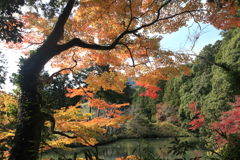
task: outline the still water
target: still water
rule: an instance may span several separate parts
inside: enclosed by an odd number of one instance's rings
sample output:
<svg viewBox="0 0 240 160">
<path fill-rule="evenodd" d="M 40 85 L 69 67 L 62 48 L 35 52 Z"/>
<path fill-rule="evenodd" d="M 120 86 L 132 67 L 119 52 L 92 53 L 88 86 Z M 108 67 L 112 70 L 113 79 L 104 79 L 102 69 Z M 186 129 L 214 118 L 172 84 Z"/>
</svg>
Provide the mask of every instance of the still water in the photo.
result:
<svg viewBox="0 0 240 160">
<path fill-rule="evenodd" d="M 148 139 L 126 139 L 118 140 L 114 142 L 104 145 L 102 145 L 98 146 L 99 157 L 105 160 L 115 160 L 116 158 L 123 157 L 134 154 L 140 156 L 144 154 L 144 148 L 145 148 L 149 145 L 149 150 L 153 153 L 156 158 L 160 156 L 160 158 L 165 159 L 169 159 L 171 160 L 177 158 L 181 158 L 172 156 L 174 155 L 168 154 L 169 148 L 167 148 L 173 145 L 169 143 L 175 139 L 173 138 L 160 138 L 156 139 L 150 138 Z M 41 155 L 41 159 L 48 158 L 52 158 L 55 160 L 62 157 L 60 156 L 63 155 L 67 158 L 73 158 L 74 152 L 76 152 L 78 158 L 84 158 L 84 154 L 82 150 L 87 149 L 95 150 L 90 147 L 78 147 L 80 148 L 76 148 L 72 151 L 55 150 L 55 152 L 51 151 L 46 153 L 42 153 Z M 205 156 L 205 152 L 201 150 L 192 150 L 187 152 L 187 159 L 188 159 L 201 156 Z M 180 138 L 181 141 L 187 141 L 191 143 L 197 142 L 199 140 L 196 138 L 192 138 L 188 137 L 186 138 Z"/>
</svg>

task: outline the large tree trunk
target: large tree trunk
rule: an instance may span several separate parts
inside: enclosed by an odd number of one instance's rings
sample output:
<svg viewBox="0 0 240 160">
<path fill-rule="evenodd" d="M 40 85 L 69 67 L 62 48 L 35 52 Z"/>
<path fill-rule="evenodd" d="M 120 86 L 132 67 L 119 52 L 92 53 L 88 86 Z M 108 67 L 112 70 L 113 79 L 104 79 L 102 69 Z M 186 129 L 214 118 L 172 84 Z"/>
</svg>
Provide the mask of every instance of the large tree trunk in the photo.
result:
<svg viewBox="0 0 240 160">
<path fill-rule="evenodd" d="M 37 86 L 39 83 L 38 77 L 40 72 L 50 57 L 45 55 L 45 54 L 52 50 L 46 46 L 42 46 L 42 47 L 38 49 L 36 53 L 26 60 L 22 66 L 20 72 L 20 81 L 21 95 L 19 100 L 18 111 L 18 121 L 15 135 L 14 140 L 14 144 L 12 148 L 11 153 L 10 160 L 33 160 L 37 159 L 41 138 L 41 132 L 45 119 L 40 111 L 40 107 L 42 103 L 41 97 L 37 90 Z M 44 58 L 41 57 L 44 56 Z"/>
<path fill-rule="evenodd" d="M 20 83 L 21 95 L 19 100 L 18 109 L 18 119 L 16 131 L 12 148 L 10 152 L 10 156 L 9 160 L 36 160 L 38 156 L 41 138 L 41 133 L 44 123 L 46 119 L 41 112 L 40 108 L 42 103 L 41 96 L 38 92 L 39 76 L 40 72 L 43 68 L 46 63 L 54 56 L 62 52 L 65 48 L 62 49 L 60 45 L 57 45 L 57 43 L 63 35 L 64 28 L 63 28 L 71 12 L 75 0 L 69 0 L 69 1 L 63 12 L 59 17 L 54 29 L 45 42 L 38 50 L 25 61 L 21 68 L 20 73 Z"/>
<path fill-rule="evenodd" d="M 14 144 L 11 151 L 11 155 L 9 159 L 12 160 L 33 160 L 37 159 L 38 152 L 41 138 L 41 132 L 43 124 L 43 118 L 41 115 L 39 103 L 40 102 L 36 101 L 37 97 L 36 94 L 29 95 L 25 94 L 26 95 L 22 95 L 19 103 L 18 114 L 18 121 L 16 133 L 15 132 Z M 31 87 L 30 84 L 29 87 Z"/>
</svg>

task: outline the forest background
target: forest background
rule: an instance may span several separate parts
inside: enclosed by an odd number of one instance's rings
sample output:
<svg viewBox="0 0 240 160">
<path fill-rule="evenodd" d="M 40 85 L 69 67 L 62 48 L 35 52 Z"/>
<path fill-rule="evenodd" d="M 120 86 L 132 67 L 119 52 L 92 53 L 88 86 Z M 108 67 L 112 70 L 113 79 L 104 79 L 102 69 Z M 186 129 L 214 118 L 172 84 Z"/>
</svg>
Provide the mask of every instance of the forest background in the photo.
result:
<svg viewBox="0 0 240 160">
<path fill-rule="evenodd" d="M 71 34 L 65 36 L 66 40 L 56 35 L 50 36 L 57 31 L 62 32 L 61 27 L 62 16 L 70 14 L 68 8 L 75 2 L 70 0 L 52 32 L 47 28 L 42 27 L 44 23 L 51 28 L 54 21 L 43 19 L 36 14 L 28 13 L 22 17 L 25 22 L 25 30 L 36 26 L 40 35 L 30 31 L 26 36 L 28 44 L 32 39 L 34 35 L 36 41 L 32 44 L 42 44 L 42 35 L 47 35 L 47 39 L 40 48 L 26 52 L 28 59 L 21 58 L 19 71 L 13 75 L 12 82 L 20 88 L 9 94 L 2 92 L 1 97 L 1 126 L 2 131 L 1 138 L 1 147 L 3 159 L 7 155 L 15 133 L 14 144 L 11 153 L 10 160 L 19 157 L 26 159 L 37 156 L 39 146 L 44 150 L 54 147 L 65 147 L 77 142 L 86 145 L 92 146 L 99 142 L 99 138 L 114 137 L 140 137 L 187 136 L 191 134 L 204 136 L 208 138 L 208 145 L 218 137 L 218 143 L 225 146 L 228 153 L 224 156 L 229 156 L 237 149 L 236 138 L 239 131 L 238 125 L 239 89 L 239 28 L 232 27 L 239 26 L 237 1 L 232 1 L 230 6 L 226 5 L 230 2 L 225 0 L 220 4 L 230 7 L 229 20 L 222 24 L 215 20 L 210 21 L 214 26 L 225 30 L 221 33 L 223 40 L 206 46 L 197 57 L 193 63 L 189 63 L 189 57 L 185 54 L 162 50 L 159 55 L 159 46 L 156 42 L 162 38 L 155 36 L 156 40 L 137 33 L 138 30 L 152 25 L 159 20 L 154 20 L 147 25 L 143 24 L 141 28 L 131 26 L 137 22 L 142 24 L 133 15 L 131 1 L 127 1 L 126 6 L 131 10 L 124 10 L 123 13 L 130 13 L 130 20 L 128 26 L 124 23 L 120 26 L 114 23 L 113 27 L 122 30 L 122 27 L 127 27 L 110 46 L 94 44 L 103 38 L 101 34 L 96 35 L 99 39 L 91 39 L 88 34 L 84 39 L 87 43 L 75 38 L 67 42 L 72 36 L 70 30 L 66 30 Z M 96 51 L 89 52 L 83 48 L 84 55 L 78 55 L 76 48 L 62 54 L 54 59 L 52 65 L 63 69 L 50 75 L 42 70 L 42 66 L 53 56 L 70 47 L 75 45 L 84 48 L 102 50 L 111 50 L 117 45 L 126 52 L 119 51 L 122 59 L 113 53 L 114 58 L 107 57 L 110 52 L 103 53 Z M 15 42 L 22 41 L 17 30 L 9 29 L 5 38 L 5 31 L 2 39 Z M 137 85 L 142 87 L 137 88 L 126 84 L 127 78 L 137 76 L 132 80 L 137 80 Z M 84 26 L 84 22 L 77 18 L 86 16 L 85 12 L 77 12 L 76 20 Z M 8 48 L 20 48 L 25 47 L 20 43 L 9 43 Z M 165 23 L 166 32 L 179 30 Z M 222 9 L 222 6 L 218 6 L 218 2 L 209 2 L 210 6 Z M 92 30 L 96 24 L 90 22 L 89 27 L 80 30 Z M 166 5 L 173 5 L 168 1 L 159 5 L 162 10 Z M 142 12 L 149 13 L 143 8 L 136 12 L 143 18 Z M 5 69 L 3 64 L 1 82 L 5 79 Z M 21 24 L 13 20 L 13 27 L 21 27 Z M 111 38 L 117 36 L 110 32 L 104 34 Z M 142 52 L 142 50 L 148 50 L 147 46 L 152 46 L 151 52 Z M 125 40 L 123 36 L 130 34 L 137 37 L 129 37 Z M 195 34 L 193 41 L 193 46 L 199 35 Z M 132 45 L 133 42 L 140 43 L 140 51 L 138 46 Z M 185 26 L 176 20 L 177 27 Z M 131 63 L 123 64 L 127 59 L 131 59 Z M 158 77 L 152 75 L 160 70 Z M 118 42 L 122 37 L 126 42 Z M 15 35 L 9 38 L 8 32 Z M 72 20 L 67 29 L 71 29 Z M 77 63 L 84 58 L 81 65 Z M 17 106 L 19 114 L 16 118 Z M 201 16 L 195 15 L 201 21 Z M 142 35 L 144 39 L 137 40 Z M 64 43 L 55 45 L 58 41 Z M 239 152 L 234 152 L 237 158 Z M 229 126 L 233 130 L 226 130 Z M 125 72 L 120 72 L 123 67 Z M 165 10 L 171 12 L 171 8 Z M 85 55 L 91 55 L 87 59 Z M 71 79 L 66 75 L 72 75 Z M 228 119 L 230 113 L 232 119 Z M 211 146 L 218 148 L 223 146 Z M 158 68 L 166 63 L 164 67 Z M 231 143 L 234 145 L 223 145 Z M 14 12 L 18 11 L 13 7 Z M 164 63 L 160 59 L 165 59 Z M 55 48 L 50 47 L 54 44 Z M 188 1 L 191 7 L 192 3 Z M 154 85 L 157 79 L 158 83 Z"/>
</svg>

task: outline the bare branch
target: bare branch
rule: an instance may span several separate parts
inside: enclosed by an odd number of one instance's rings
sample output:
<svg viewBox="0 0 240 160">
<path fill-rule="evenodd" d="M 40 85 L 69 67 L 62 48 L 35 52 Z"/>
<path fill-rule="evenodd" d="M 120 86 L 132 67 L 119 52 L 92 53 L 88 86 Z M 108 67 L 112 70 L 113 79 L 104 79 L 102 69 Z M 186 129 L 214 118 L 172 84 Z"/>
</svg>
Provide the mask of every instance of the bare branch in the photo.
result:
<svg viewBox="0 0 240 160">
<path fill-rule="evenodd" d="M 30 42 L 28 43 L 30 44 L 22 49 L 26 49 L 33 45 L 39 45 L 44 43 L 44 41 L 42 42 L 36 43 Z"/>
<path fill-rule="evenodd" d="M 135 63 L 134 58 L 130 49 L 126 44 L 121 44 L 124 45 L 126 47 L 129 52 L 131 59 L 133 63 L 133 67 L 135 67 Z"/>
<path fill-rule="evenodd" d="M 231 72 L 231 69 L 223 65 L 217 63 L 209 60 L 210 59 L 205 58 L 205 57 L 194 54 L 189 54 L 189 55 L 198 57 L 199 58 L 207 62 L 208 62 L 213 65 L 220 67 L 226 71 L 229 72 Z"/>
<path fill-rule="evenodd" d="M 54 73 L 49 77 L 44 80 L 46 83 L 51 83 L 53 79 L 53 77 L 57 77 L 61 72 L 67 70 L 71 70 L 77 66 L 77 60 L 74 59 L 75 53 L 74 53 L 72 57 L 72 59 L 75 63 L 72 67 L 66 68 L 64 68 Z"/>
<path fill-rule="evenodd" d="M 81 85 L 78 81 L 76 77 L 75 78 L 74 74 L 72 70 L 72 77 L 73 77 L 75 81 L 83 91 L 88 98 L 93 99 L 91 96 L 89 96 L 87 92 Z"/>
</svg>

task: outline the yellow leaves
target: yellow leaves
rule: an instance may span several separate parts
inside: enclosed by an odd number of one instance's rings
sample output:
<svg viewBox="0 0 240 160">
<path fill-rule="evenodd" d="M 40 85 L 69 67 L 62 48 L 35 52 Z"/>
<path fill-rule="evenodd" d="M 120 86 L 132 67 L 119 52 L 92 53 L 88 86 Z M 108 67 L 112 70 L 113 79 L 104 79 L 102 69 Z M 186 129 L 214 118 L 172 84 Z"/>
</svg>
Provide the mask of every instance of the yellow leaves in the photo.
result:
<svg viewBox="0 0 240 160">
<path fill-rule="evenodd" d="M 103 135 L 108 131 L 102 127 L 108 126 L 113 127 L 118 127 L 127 120 L 131 119 L 132 116 L 125 115 L 121 115 L 122 112 L 115 109 L 123 106 L 130 105 L 128 104 L 108 104 L 102 100 L 98 99 L 89 98 L 90 104 L 89 102 L 89 107 L 95 107 L 99 109 L 105 109 L 106 111 L 105 117 L 97 117 L 93 119 L 89 120 L 89 117 L 93 115 L 93 113 L 81 113 L 81 109 L 77 106 L 70 106 L 67 108 L 62 108 L 59 110 L 55 110 L 54 119 L 55 117 L 56 123 L 55 130 L 61 131 L 70 136 L 73 136 L 77 138 L 70 139 L 64 136 L 56 136 L 53 140 L 48 142 L 49 146 L 46 146 L 42 149 L 44 150 L 52 148 L 62 148 L 66 149 L 65 144 L 69 144 L 77 142 L 87 146 L 93 146 L 99 142 L 95 139 L 98 137 L 105 138 Z M 68 89 L 70 92 L 74 90 Z"/>
<path fill-rule="evenodd" d="M 86 115 L 79 116 L 81 112 L 81 109 L 76 106 L 70 106 L 67 108 L 64 107 L 59 110 L 55 110 L 54 118 L 57 120 L 58 120 L 57 125 L 63 122 L 74 121 L 72 120 L 76 121 L 85 120 L 93 114 L 88 113 L 90 114 L 84 114 Z"/>
<path fill-rule="evenodd" d="M 1 131 L 0 138 L 1 139 L 5 139 L 5 138 L 14 136 L 15 130 L 9 130 L 6 132 L 5 132 L 1 130 L 0 131 Z"/>
<path fill-rule="evenodd" d="M 53 140 L 48 142 L 49 146 L 44 146 L 44 150 L 54 148 L 62 148 L 66 149 L 65 145 L 77 142 L 87 146 L 92 145 L 94 145 L 99 142 L 97 142 L 96 137 L 102 137 L 102 134 L 106 132 L 106 130 L 100 127 L 102 127 L 101 125 L 97 125 L 97 123 L 89 121 L 88 118 L 93 115 L 91 114 L 93 113 L 85 113 L 81 114 L 81 109 L 76 106 L 71 106 L 67 108 L 62 108 L 59 110 L 55 110 L 54 118 L 55 118 L 56 123 L 55 130 L 57 130 L 67 134 L 71 136 L 75 136 L 77 138 L 68 138 L 64 136 L 58 136 L 54 139 Z"/>
<path fill-rule="evenodd" d="M 16 117 L 14 117 L 13 113 L 16 111 L 17 101 L 15 97 L 11 95 L 1 91 L 0 94 L 0 125 L 1 123 L 0 132 L 0 140 L 4 140 L 0 142 L 0 146 L 1 145 L 10 149 L 12 147 L 7 144 L 8 143 L 6 142 L 13 138 L 10 137 L 13 137 L 15 133 L 15 129 L 12 129 L 9 124 L 13 124 L 16 120 Z M 9 152 L 7 151 L 3 151 L 3 157 L 7 157 L 9 156 Z"/>
<path fill-rule="evenodd" d="M 140 157 L 135 155 L 127 155 L 129 156 L 125 157 L 116 158 L 116 160 L 142 160 L 144 159 Z"/>
<path fill-rule="evenodd" d="M 96 75 L 93 73 L 89 74 L 88 78 L 84 81 L 89 84 L 88 87 L 88 89 L 95 93 L 100 90 L 102 89 L 105 90 L 112 90 L 116 92 L 122 93 L 122 92 L 125 87 L 124 83 L 125 84 L 127 80 L 127 79 L 124 75 L 119 72 L 104 72 L 100 75 Z"/>
<path fill-rule="evenodd" d="M 129 103 L 119 104 L 109 104 L 105 101 L 100 99 L 89 99 L 90 102 L 89 107 L 96 107 L 98 109 L 113 108 L 120 108 L 120 107 L 129 105 Z"/>
<path fill-rule="evenodd" d="M 17 99 L 13 96 L 9 94 L 3 93 L 4 92 L 0 93 L 0 111 L 4 114 L 0 114 L 0 124 L 4 125 L 8 124 L 12 122 L 14 122 L 15 118 L 12 114 L 13 111 L 16 110 L 17 103 Z"/>
<path fill-rule="evenodd" d="M 66 88 L 69 93 L 66 94 L 66 97 L 70 97 L 71 98 L 79 95 L 82 96 L 93 97 L 93 93 L 88 92 L 89 90 L 90 89 L 86 88 L 83 87 L 79 89 L 73 88 L 71 89 L 67 87 L 68 88 Z"/>
</svg>

